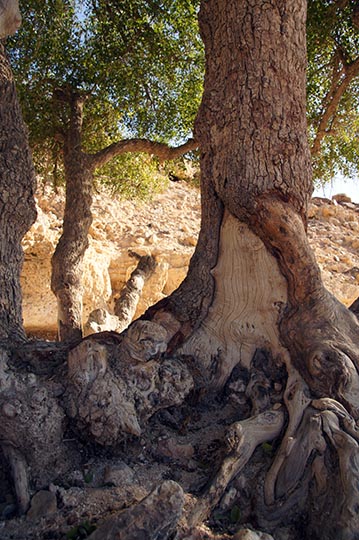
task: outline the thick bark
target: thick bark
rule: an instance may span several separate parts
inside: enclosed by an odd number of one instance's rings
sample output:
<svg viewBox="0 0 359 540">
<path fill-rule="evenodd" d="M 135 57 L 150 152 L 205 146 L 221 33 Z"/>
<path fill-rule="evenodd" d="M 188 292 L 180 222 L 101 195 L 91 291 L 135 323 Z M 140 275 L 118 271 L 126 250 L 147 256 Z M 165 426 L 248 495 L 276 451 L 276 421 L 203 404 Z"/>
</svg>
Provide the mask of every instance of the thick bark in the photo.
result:
<svg viewBox="0 0 359 540">
<path fill-rule="evenodd" d="M 23 259 L 21 240 L 36 218 L 34 195 L 36 181 L 26 132 L 16 94 L 15 86 L 11 69 L 3 44 L 1 42 L 0 47 L 0 115 L 1 119 L 0 140 L 1 147 L 0 164 L 0 339 L 23 339 L 25 335 L 23 330 L 20 279 L 20 275 Z"/>
<path fill-rule="evenodd" d="M 206 50 L 206 74 L 203 98 L 196 122 L 195 135 L 201 149 L 202 193 L 212 201 L 204 210 L 200 239 L 208 237 L 213 226 L 212 242 L 205 245 L 199 241 L 186 282 L 170 297 L 146 313 L 173 333 L 170 350 L 183 343 L 177 351 L 195 358 L 213 388 L 222 388 L 234 367 L 248 370 L 251 375 L 246 391 L 252 402 L 252 418 L 240 425 L 238 452 L 232 447 L 214 481 L 192 512 L 190 523 L 200 522 L 219 501 L 228 484 L 250 457 L 257 438 L 256 415 L 280 406 L 265 373 L 256 362 L 256 349 L 264 347 L 287 372 L 286 388 L 280 400 L 288 418 L 278 450 L 266 477 L 264 491 L 259 497 L 255 513 L 257 521 L 270 531 L 300 512 L 307 523 L 306 535 L 321 538 L 356 538 L 359 522 L 353 503 L 358 496 L 357 444 L 358 440 L 356 421 L 359 417 L 358 341 L 359 325 L 355 317 L 324 289 L 320 273 L 306 236 L 307 205 L 312 191 L 310 156 L 306 132 L 305 105 L 305 27 L 306 1 L 300 0 L 282 2 L 209 0 L 201 4 L 200 27 Z M 267 439 L 278 434 L 275 414 Z M 340 500 L 334 496 L 343 491 Z M 184 297 L 186 308 L 180 305 Z"/>
</svg>

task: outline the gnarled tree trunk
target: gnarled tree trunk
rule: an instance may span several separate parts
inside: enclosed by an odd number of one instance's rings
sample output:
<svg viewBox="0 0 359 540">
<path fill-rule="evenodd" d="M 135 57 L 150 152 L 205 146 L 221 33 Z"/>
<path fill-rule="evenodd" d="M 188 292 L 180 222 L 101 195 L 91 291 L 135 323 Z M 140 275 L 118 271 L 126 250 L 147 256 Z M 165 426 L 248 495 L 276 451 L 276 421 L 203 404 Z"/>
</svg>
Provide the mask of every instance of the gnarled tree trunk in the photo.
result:
<svg viewBox="0 0 359 540">
<path fill-rule="evenodd" d="M 23 339 L 25 335 L 22 320 L 22 306 L 20 282 L 20 275 L 23 259 L 21 240 L 36 218 L 34 195 L 36 180 L 30 151 L 28 146 L 26 129 L 22 117 L 16 94 L 15 85 L 10 65 L 2 42 L 0 48 L 0 116 L 1 120 L 0 137 L 1 150 L 0 157 L 0 339 Z"/>
<path fill-rule="evenodd" d="M 189 524 L 200 523 L 218 503 L 228 485 L 245 468 L 258 444 L 275 440 L 278 449 L 265 476 L 263 489 L 258 488 L 256 507 L 253 511 L 256 522 L 269 531 L 294 522 L 300 515 L 303 538 L 357 538 L 359 519 L 356 504 L 359 478 L 357 421 L 359 414 L 358 346 L 359 328 L 357 319 L 325 289 L 306 235 L 307 204 L 312 191 L 310 156 L 307 140 L 305 112 L 305 79 L 306 57 L 305 34 L 306 4 L 305 0 L 291 0 L 284 2 L 210 0 L 202 2 L 199 19 L 206 50 L 206 73 L 203 99 L 197 119 L 195 134 L 201 148 L 202 202 L 202 225 L 198 245 L 185 282 L 171 297 L 150 310 L 147 315 L 173 331 L 172 347 L 186 355 L 191 355 L 208 375 L 211 389 L 221 389 L 235 368 L 247 373 L 247 394 L 252 404 L 252 417 L 235 424 L 228 433 L 228 455 L 213 482 L 192 512 Z M 277 394 L 275 376 L 278 365 L 286 369 L 286 387 Z M 258 350 L 266 350 L 265 357 L 273 359 L 272 369 L 258 361 Z"/>
<path fill-rule="evenodd" d="M 197 442 L 191 445 L 182 477 L 178 461 L 180 442 L 199 396 L 216 396 L 213 418 L 220 413 L 225 394 L 232 388 L 237 392 L 236 418 L 220 417 L 227 428 L 225 454 L 200 496 L 198 489 L 183 501 L 181 487 L 167 482 L 140 503 L 102 525 L 92 538 L 114 534 L 123 538 L 169 539 L 176 528 L 178 539 L 204 538 L 200 527 L 217 505 L 235 504 L 244 514 L 235 516 L 238 538 L 246 537 L 247 524 L 279 538 L 326 540 L 355 540 L 358 536 L 359 434 L 358 319 L 326 291 L 306 236 L 306 209 L 311 190 L 310 156 L 306 136 L 305 105 L 305 0 L 270 2 L 263 0 L 202 0 L 199 19 L 206 50 L 206 75 L 203 99 L 196 123 L 196 136 L 201 147 L 202 195 L 202 223 L 198 244 L 186 279 L 177 291 L 151 309 L 121 335 L 111 332 L 88 337 L 69 352 L 67 363 L 67 378 L 63 376 L 65 366 L 58 363 L 51 378 L 45 382 L 41 364 L 37 367 L 38 380 L 29 388 L 26 378 L 7 373 L 6 358 L 0 358 L 0 382 L 5 386 L 0 395 L 0 435 L 7 443 L 3 450 L 11 465 L 19 503 L 23 510 L 29 505 L 31 485 L 42 486 L 54 478 L 60 465 L 66 471 L 82 460 L 76 444 L 61 435 L 64 422 L 71 425 L 71 434 L 105 447 L 114 460 L 122 440 L 127 436 L 126 457 L 133 466 L 135 459 L 127 453 L 132 441 L 143 462 L 140 479 L 153 462 L 163 465 L 163 456 L 175 458 L 169 473 L 183 482 L 201 465 L 201 433 L 214 430 L 215 420 L 207 414 L 207 426 L 201 417 L 205 406 L 198 407 Z M 122 530 L 141 514 L 127 536 Z M 186 398 L 186 418 L 178 410 Z M 255 532 L 250 538 L 272 538 Z M 42 479 L 39 462 L 47 464 Z M 168 452 L 155 458 L 161 447 Z M 29 432 L 33 451 L 28 452 Z M 36 419 L 29 429 L 29 416 Z M 29 354 L 23 347 L 20 358 Z M 153 424 L 147 424 L 157 411 Z M 209 446 L 205 458 L 214 450 Z"/>
</svg>

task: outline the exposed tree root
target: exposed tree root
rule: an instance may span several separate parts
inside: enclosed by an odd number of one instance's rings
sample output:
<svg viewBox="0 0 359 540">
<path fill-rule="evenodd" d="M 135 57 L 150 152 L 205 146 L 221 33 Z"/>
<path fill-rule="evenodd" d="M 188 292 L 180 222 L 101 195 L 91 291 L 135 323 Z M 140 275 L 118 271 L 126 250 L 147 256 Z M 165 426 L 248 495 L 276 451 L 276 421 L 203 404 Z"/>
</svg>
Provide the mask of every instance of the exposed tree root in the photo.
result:
<svg viewBox="0 0 359 540">
<path fill-rule="evenodd" d="M 29 506 L 30 500 L 30 494 L 28 474 L 27 470 L 28 466 L 24 456 L 15 448 L 10 445 L 2 444 L 1 446 L 5 457 L 9 462 L 11 469 L 11 473 L 16 494 L 19 511 L 22 514 L 26 512 Z"/>
<path fill-rule="evenodd" d="M 275 486 L 279 472 L 284 462 L 291 451 L 298 428 L 302 420 L 304 412 L 310 401 L 308 388 L 296 370 L 289 365 L 290 371 L 284 396 L 284 400 L 289 416 L 289 420 L 287 428 L 270 470 L 267 475 L 264 490 L 266 504 L 270 505 L 274 503 L 276 498 L 275 493 Z M 287 357 L 287 366 L 289 362 Z"/>
<path fill-rule="evenodd" d="M 199 500 L 188 519 L 188 525 L 192 527 L 197 525 L 209 516 L 210 512 L 214 509 L 223 495 L 228 485 L 248 462 L 257 446 L 265 442 L 274 440 L 281 432 L 284 422 L 284 415 L 282 410 L 271 410 L 245 420 L 236 423 L 231 426 L 227 434 L 226 438 L 229 454 L 225 459 L 206 493 Z"/>
<path fill-rule="evenodd" d="M 123 438 L 124 434 L 139 436 L 142 431 L 141 425 L 151 416 L 160 409 L 180 404 L 193 387 L 193 379 L 187 368 L 181 361 L 169 359 L 158 361 L 159 356 L 166 350 L 167 332 L 156 323 L 147 321 L 137 321 L 131 327 L 117 346 L 113 347 L 111 357 L 109 357 L 108 349 L 97 340 L 88 338 L 70 352 L 68 361 L 69 379 L 66 395 L 66 405 L 67 413 L 76 423 L 80 431 L 89 432 L 97 443 L 107 446 L 113 445 Z"/>
</svg>

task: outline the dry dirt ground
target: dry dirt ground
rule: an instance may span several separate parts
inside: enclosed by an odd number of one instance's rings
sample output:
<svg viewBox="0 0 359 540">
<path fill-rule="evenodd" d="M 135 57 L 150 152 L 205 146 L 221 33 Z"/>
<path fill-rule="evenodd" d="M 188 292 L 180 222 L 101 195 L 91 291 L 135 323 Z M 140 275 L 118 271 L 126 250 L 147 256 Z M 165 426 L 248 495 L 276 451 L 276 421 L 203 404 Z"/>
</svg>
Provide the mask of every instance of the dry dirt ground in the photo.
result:
<svg viewBox="0 0 359 540">
<path fill-rule="evenodd" d="M 15 498 L 8 481 L 9 473 L 2 455 L 0 470 L 0 539 L 5 540 L 58 540 L 87 538 L 102 522 L 139 501 L 161 482 L 169 479 L 180 483 L 185 492 L 185 506 L 189 508 L 222 459 L 224 452 L 224 434 L 229 424 L 249 415 L 249 406 L 244 389 L 231 380 L 221 396 L 208 396 L 202 402 L 196 394 L 182 406 L 157 413 L 149 422 L 148 427 L 140 438 L 127 438 L 112 451 L 76 441 L 69 431 L 67 444 L 75 446 L 79 459 L 76 469 L 54 480 L 52 484 L 33 491 L 30 511 L 23 517 L 16 517 Z M 115 254 L 134 245 L 155 249 L 177 256 L 192 253 L 199 225 L 200 216 L 198 191 L 181 182 L 170 184 L 168 190 L 149 203 L 139 205 L 132 202 L 120 202 L 103 195 L 96 195 L 94 207 L 95 217 L 91 232 L 91 243 Z M 349 202 L 338 203 L 316 199 L 310 207 L 308 233 L 327 286 L 339 299 L 348 305 L 359 296 L 359 208 Z M 269 465 L 273 448 L 263 445 L 257 449 L 249 469 L 234 481 L 209 522 L 199 528 L 191 535 L 177 536 L 186 540 L 243 538 L 238 531 L 244 528 L 248 522 L 254 523 L 253 504 L 264 473 L 262 465 L 267 460 Z M 59 235 L 62 201 L 58 195 L 38 196 L 44 231 L 52 230 L 55 238 Z M 297 540 L 301 539 L 298 524 L 289 523 L 271 532 L 275 540 Z M 278 373 L 277 384 L 281 383 L 282 374 Z M 253 536 L 248 538 L 270 538 Z"/>
</svg>

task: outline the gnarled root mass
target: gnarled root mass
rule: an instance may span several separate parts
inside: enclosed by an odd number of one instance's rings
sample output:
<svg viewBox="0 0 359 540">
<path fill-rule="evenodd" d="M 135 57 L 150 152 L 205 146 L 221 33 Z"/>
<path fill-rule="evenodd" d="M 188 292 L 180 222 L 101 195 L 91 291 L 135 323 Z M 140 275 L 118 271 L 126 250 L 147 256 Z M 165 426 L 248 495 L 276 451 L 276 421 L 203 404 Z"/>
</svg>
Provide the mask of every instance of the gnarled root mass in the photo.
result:
<svg viewBox="0 0 359 540">
<path fill-rule="evenodd" d="M 222 461 L 215 460 L 217 471 L 195 503 L 184 504 L 182 487 L 173 482 L 158 483 L 151 495 L 101 524 L 91 538 L 130 538 L 168 538 L 178 528 L 180 538 L 199 538 L 202 523 L 208 519 L 213 522 L 213 510 L 238 507 L 244 514 L 230 530 L 237 530 L 252 517 L 257 527 L 275 536 L 281 528 L 287 527 L 293 538 L 338 539 L 355 540 L 359 529 L 358 514 L 358 425 L 344 405 L 335 399 L 315 396 L 287 356 L 285 362 L 286 370 L 279 370 L 277 379 L 269 380 L 270 368 L 276 364 L 268 351 L 256 352 L 248 370 L 237 370 L 237 379 L 232 377 L 224 389 L 221 407 L 227 408 L 230 400 L 240 419 L 231 424 L 225 437 L 226 455 Z M 59 381 L 64 365 L 50 383 L 31 372 L 16 378 L 3 354 L 1 368 L 1 448 L 10 465 L 20 511 L 27 512 L 34 491 L 41 489 L 81 463 L 81 457 L 63 435 L 70 420 L 72 434 L 84 441 L 95 441 L 103 447 L 114 449 L 128 437 L 143 440 L 155 465 L 158 448 L 170 456 L 180 456 L 187 451 L 196 467 L 196 452 L 182 442 L 184 419 L 176 420 L 176 410 L 193 391 L 196 378 L 191 373 L 193 360 L 162 356 L 169 336 L 156 322 L 139 321 L 123 336 L 106 334 L 84 340 L 70 352 L 67 365 L 68 377 L 62 386 Z M 165 409 L 169 411 L 157 420 L 162 436 L 166 432 L 165 443 L 151 441 L 147 425 L 155 413 Z M 180 463 L 171 457 L 169 469 L 181 481 L 188 459 Z M 208 415 L 208 433 L 217 429 Z M 199 438 L 204 425 L 202 419 L 197 429 Z M 257 373 L 260 363 L 265 371 L 260 378 Z M 256 501 L 255 506 L 248 511 L 249 500 Z M 302 529 L 298 524 L 301 519 L 306 525 Z M 247 381 L 246 387 L 241 386 L 242 379 Z"/>
</svg>

